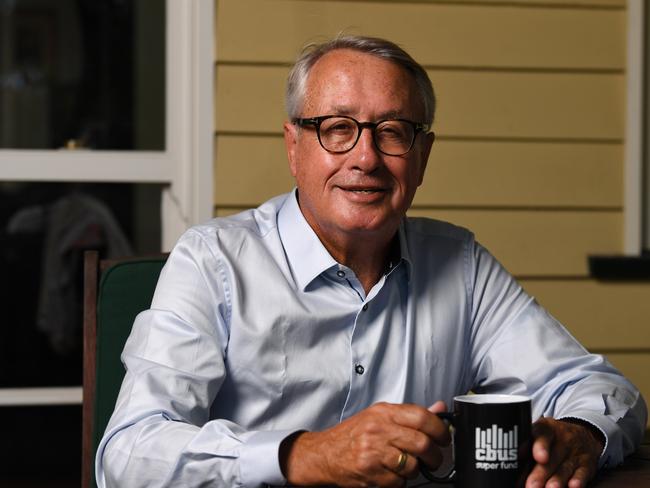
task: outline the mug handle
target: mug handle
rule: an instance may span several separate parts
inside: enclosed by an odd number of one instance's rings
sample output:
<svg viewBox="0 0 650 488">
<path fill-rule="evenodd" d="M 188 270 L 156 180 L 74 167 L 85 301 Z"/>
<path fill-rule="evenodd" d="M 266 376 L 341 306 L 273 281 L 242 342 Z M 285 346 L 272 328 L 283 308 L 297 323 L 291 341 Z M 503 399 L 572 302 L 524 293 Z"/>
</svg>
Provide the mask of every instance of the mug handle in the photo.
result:
<svg viewBox="0 0 650 488">
<path fill-rule="evenodd" d="M 455 479 L 456 471 L 455 467 L 452 467 L 449 473 L 444 476 L 440 477 L 435 476 L 426 466 L 419 458 L 418 463 L 420 472 L 426 479 L 435 483 L 447 484 L 448 483 L 453 483 Z M 442 412 L 435 414 L 440 418 L 448 422 L 453 426 L 455 419 L 455 412 Z"/>
</svg>

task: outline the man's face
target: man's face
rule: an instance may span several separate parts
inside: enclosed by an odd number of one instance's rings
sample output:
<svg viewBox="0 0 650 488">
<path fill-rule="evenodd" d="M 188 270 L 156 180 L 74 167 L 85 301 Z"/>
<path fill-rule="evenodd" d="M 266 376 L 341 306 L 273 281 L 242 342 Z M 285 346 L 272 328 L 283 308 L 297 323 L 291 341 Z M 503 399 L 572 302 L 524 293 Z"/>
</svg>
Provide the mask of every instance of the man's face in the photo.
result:
<svg viewBox="0 0 650 488">
<path fill-rule="evenodd" d="M 324 242 L 335 243 L 351 237 L 374 237 L 390 240 L 411 203 L 417 188 L 421 183 L 434 135 L 418 133 L 412 150 L 401 156 L 389 156 L 381 153 L 374 145 L 371 130 L 364 128 L 356 145 L 348 152 L 340 154 L 329 153 L 320 146 L 315 128 L 311 127 L 301 128 L 286 122 L 285 139 L 291 172 L 297 183 L 300 207 L 307 221 Z M 339 49 L 324 55 L 312 68 L 307 82 L 301 118 L 329 115 L 347 115 L 361 122 L 376 122 L 383 119 L 400 118 L 423 123 L 423 111 L 415 82 L 410 74 L 394 63 L 355 50 Z"/>
</svg>

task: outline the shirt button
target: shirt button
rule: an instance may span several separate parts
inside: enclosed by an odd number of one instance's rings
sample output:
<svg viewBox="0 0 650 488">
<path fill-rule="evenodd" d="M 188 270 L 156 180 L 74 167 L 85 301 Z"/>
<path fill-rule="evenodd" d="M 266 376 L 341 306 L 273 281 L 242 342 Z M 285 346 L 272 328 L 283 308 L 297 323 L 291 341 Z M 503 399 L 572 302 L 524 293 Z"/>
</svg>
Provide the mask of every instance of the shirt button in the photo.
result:
<svg viewBox="0 0 650 488">
<path fill-rule="evenodd" d="M 368 304 L 364 304 L 362 308 L 363 311 L 367 311 L 368 309 Z"/>
<path fill-rule="evenodd" d="M 356 364 L 355 366 L 355 370 L 357 374 L 361 375 L 365 372 L 365 368 L 360 364 Z"/>
<path fill-rule="evenodd" d="M 341 270 L 340 270 L 338 271 L 337 272 L 337 276 L 341 278 L 345 277 L 345 272 Z"/>
</svg>

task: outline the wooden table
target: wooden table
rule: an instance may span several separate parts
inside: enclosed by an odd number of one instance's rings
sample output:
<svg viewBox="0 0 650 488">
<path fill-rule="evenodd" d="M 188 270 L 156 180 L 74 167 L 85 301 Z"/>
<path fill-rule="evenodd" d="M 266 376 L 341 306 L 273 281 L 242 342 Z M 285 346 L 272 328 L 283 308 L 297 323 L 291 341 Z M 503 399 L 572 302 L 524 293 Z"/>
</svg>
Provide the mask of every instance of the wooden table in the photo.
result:
<svg viewBox="0 0 650 488">
<path fill-rule="evenodd" d="M 629 488 L 641 487 L 646 488 L 650 487 L 650 444 L 643 444 L 636 453 L 627 458 L 623 465 L 613 469 L 604 471 L 588 486 L 591 488 Z"/>
</svg>

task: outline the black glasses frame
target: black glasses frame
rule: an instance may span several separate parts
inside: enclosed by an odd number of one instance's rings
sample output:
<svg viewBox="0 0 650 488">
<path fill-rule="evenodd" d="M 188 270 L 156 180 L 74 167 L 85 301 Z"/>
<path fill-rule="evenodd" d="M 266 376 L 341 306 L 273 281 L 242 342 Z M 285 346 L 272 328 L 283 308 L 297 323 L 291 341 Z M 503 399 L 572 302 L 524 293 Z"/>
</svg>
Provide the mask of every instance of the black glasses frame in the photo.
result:
<svg viewBox="0 0 650 488">
<path fill-rule="evenodd" d="M 342 115 L 327 115 L 308 118 L 296 118 L 292 119 L 292 123 L 301 127 L 306 127 L 313 126 L 316 130 L 319 143 L 323 149 L 330 153 L 339 154 L 345 153 L 353 149 L 356 145 L 361 135 L 363 128 L 371 129 L 373 142 L 377 150 L 383 154 L 391 156 L 401 156 L 408 153 L 412 148 L 419 132 L 427 132 L 430 128 L 429 124 L 415 122 L 405 119 L 395 118 L 397 119 L 385 119 L 375 122 L 360 122 L 351 117 Z M 328 149 L 322 144 L 320 128 L 322 122 L 332 118 L 343 118 L 353 121 L 357 126 L 357 136 L 355 141 L 348 149 L 337 151 Z M 413 128 L 413 137 L 407 150 L 401 153 L 395 154 L 385 152 L 379 146 L 376 139 L 376 128 L 383 123 L 392 121 L 397 121 L 410 124 Z"/>
</svg>

